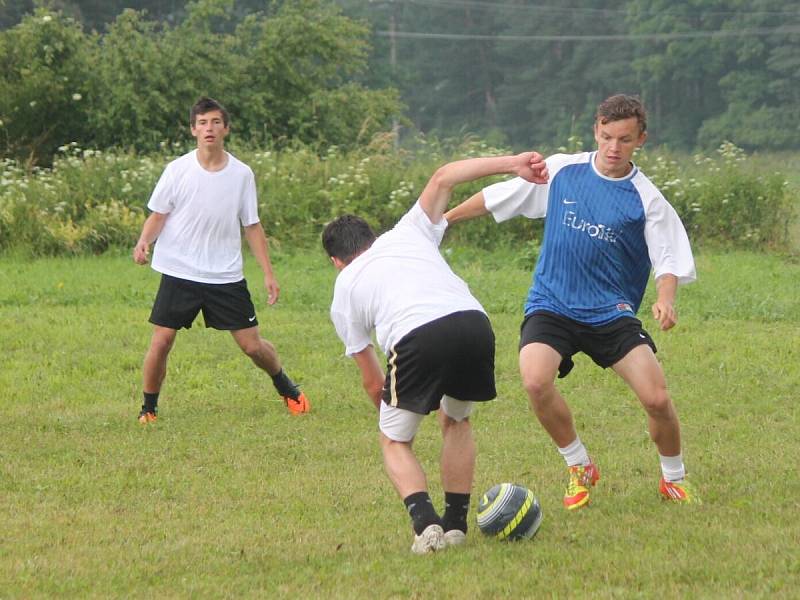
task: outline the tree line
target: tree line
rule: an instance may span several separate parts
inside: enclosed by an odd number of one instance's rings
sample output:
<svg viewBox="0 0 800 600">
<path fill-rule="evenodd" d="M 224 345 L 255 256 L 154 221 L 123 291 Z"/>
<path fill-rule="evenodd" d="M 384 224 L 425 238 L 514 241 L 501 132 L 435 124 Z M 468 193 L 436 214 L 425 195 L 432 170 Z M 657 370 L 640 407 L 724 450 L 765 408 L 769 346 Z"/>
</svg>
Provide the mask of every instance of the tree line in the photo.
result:
<svg viewBox="0 0 800 600">
<path fill-rule="evenodd" d="M 40 8 L 13 27 L 0 32 L 0 153 L 31 165 L 48 164 L 60 146 L 74 142 L 82 148 L 122 147 L 146 152 L 186 137 L 189 108 L 200 94 L 219 98 L 235 117 L 236 139 L 255 144 L 283 145 L 298 142 L 314 146 L 351 146 L 368 142 L 376 132 L 386 131 L 401 107 L 395 89 L 369 89 L 357 80 L 367 67 L 369 31 L 365 24 L 344 16 L 338 7 L 324 0 L 298 0 L 277 5 L 274 10 L 236 17 L 233 0 L 201 0 L 186 5 L 181 22 L 154 21 L 143 11 L 123 10 L 102 33 L 86 30 L 81 23 L 63 13 Z"/>
<path fill-rule="evenodd" d="M 254 143 L 298 141 L 321 145 L 350 145 L 368 141 L 372 134 L 399 123 L 401 134 L 425 133 L 452 137 L 474 132 L 493 143 L 522 147 L 564 144 L 568 139 L 590 145 L 594 107 L 605 97 L 616 92 L 638 93 L 649 107 L 651 141 L 680 150 L 716 147 L 726 139 L 747 150 L 800 149 L 800 8 L 795 0 L 572 0 L 567 7 L 524 0 L 202 0 L 192 1 L 52 0 L 59 11 L 26 12 L 26 0 L 0 6 L 0 115 L 0 150 L 5 155 L 38 160 L 69 140 L 84 146 L 150 148 L 162 140 L 175 139 L 185 128 L 185 108 L 199 92 L 216 95 L 228 103 L 237 119 L 236 129 Z"/>
</svg>

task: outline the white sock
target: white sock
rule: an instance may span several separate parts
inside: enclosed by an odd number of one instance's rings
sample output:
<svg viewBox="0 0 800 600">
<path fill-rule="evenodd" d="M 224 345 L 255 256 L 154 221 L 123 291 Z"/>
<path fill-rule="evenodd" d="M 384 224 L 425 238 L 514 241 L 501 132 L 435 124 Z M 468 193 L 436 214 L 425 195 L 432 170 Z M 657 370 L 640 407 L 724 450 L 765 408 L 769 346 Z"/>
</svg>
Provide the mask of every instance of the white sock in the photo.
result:
<svg viewBox="0 0 800 600">
<path fill-rule="evenodd" d="M 585 466 L 590 464 L 590 460 L 586 449 L 579 437 L 576 437 L 575 441 L 563 448 L 559 447 L 558 449 L 560 453 L 564 458 L 568 466 L 582 465 Z"/>
<path fill-rule="evenodd" d="M 664 456 L 659 454 L 659 457 L 663 476 L 666 481 L 671 482 L 681 482 L 685 477 L 685 467 L 682 458 L 682 454 L 678 454 L 677 456 Z"/>
</svg>

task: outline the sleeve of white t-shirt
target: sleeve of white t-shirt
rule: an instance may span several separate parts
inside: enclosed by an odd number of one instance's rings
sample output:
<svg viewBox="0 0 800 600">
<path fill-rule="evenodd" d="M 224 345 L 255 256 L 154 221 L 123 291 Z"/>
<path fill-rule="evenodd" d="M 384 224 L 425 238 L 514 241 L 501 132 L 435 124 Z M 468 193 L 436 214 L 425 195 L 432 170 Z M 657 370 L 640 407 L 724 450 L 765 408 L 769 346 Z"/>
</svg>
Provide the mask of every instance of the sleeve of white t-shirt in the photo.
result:
<svg viewBox="0 0 800 600">
<path fill-rule="evenodd" d="M 418 200 L 412 207 L 400 220 L 395 226 L 394 230 L 414 235 L 420 235 L 438 248 L 442 240 L 448 224 L 446 220 L 442 219 L 436 224 L 432 223 L 426 212 L 422 208 Z"/>
<path fill-rule="evenodd" d="M 248 166 L 247 171 L 246 180 L 243 191 L 243 196 L 241 200 L 239 217 L 241 225 L 245 227 L 260 222 L 258 211 L 257 194 L 256 189 L 255 178 L 252 171 Z"/>
<path fill-rule="evenodd" d="M 345 355 L 350 356 L 362 350 L 372 343 L 371 336 L 371 329 L 356 315 L 343 299 L 346 293 L 337 285 L 334 290 L 334 294 L 330 314 L 333 323 L 337 334 L 345 346 Z"/>
<path fill-rule="evenodd" d="M 677 276 L 679 284 L 687 284 L 696 280 L 696 273 L 695 264 L 688 236 L 678 214 L 659 192 L 646 204 L 646 219 L 644 233 L 650 259 L 653 266 L 654 275 L 656 279 L 664 274 L 671 274 Z"/>
<path fill-rule="evenodd" d="M 524 216 L 532 219 L 546 216 L 550 188 L 550 184 L 535 184 L 518 177 L 491 185 L 483 189 L 485 205 L 493 216 L 496 222 L 502 222 L 517 216 Z M 573 159 L 573 155 L 557 154 L 545 159 L 548 169 L 550 181 L 552 181 L 559 169 Z"/>
<path fill-rule="evenodd" d="M 174 169 L 173 163 L 169 163 L 164 170 L 157 183 L 152 193 L 147 206 L 151 211 L 163 214 L 168 214 L 175 208 L 175 197 L 173 181 L 174 179 L 173 173 Z"/>
</svg>

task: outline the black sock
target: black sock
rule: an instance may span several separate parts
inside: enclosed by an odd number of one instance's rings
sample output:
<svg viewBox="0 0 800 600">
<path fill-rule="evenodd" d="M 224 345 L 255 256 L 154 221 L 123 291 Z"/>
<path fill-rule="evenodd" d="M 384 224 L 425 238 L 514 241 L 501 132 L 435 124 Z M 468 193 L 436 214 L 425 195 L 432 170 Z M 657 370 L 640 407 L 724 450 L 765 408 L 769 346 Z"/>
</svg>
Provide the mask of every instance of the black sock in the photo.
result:
<svg viewBox="0 0 800 600">
<path fill-rule="evenodd" d="M 404 499 L 404 502 L 411 518 L 415 534 L 420 535 L 430 524 L 441 524 L 441 520 L 434 508 L 428 492 L 422 491 L 411 494 Z"/>
<path fill-rule="evenodd" d="M 299 397 L 300 393 L 299 387 L 290 379 L 283 369 L 276 374 L 271 376 L 273 384 L 275 388 L 281 396 L 285 397 L 287 396 L 295 400 Z"/>
<path fill-rule="evenodd" d="M 463 494 L 459 493 L 445 492 L 445 512 L 443 518 L 443 527 L 445 531 L 457 529 L 467 533 L 467 517 L 470 501 L 470 494 Z"/>
<path fill-rule="evenodd" d="M 141 408 L 146 412 L 155 413 L 157 412 L 157 407 L 159 395 L 159 392 L 151 393 L 143 392 L 144 399 L 144 403 Z"/>
</svg>

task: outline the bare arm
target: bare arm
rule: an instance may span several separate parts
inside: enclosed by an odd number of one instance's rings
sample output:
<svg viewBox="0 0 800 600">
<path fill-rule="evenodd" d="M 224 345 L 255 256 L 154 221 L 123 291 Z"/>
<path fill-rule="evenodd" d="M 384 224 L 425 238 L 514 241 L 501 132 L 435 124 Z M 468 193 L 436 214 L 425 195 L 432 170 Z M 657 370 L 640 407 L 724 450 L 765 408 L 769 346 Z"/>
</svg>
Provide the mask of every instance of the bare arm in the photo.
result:
<svg viewBox="0 0 800 600">
<path fill-rule="evenodd" d="M 244 228 L 244 234 L 251 251 L 259 264 L 264 274 L 264 284 L 268 294 L 268 304 L 273 305 L 278 300 L 280 289 L 277 281 L 274 276 L 268 250 L 268 242 L 263 229 L 260 223 L 255 223 Z"/>
<path fill-rule="evenodd" d="M 475 158 L 451 162 L 439 168 L 430 179 L 420 197 L 420 205 L 434 224 L 441 220 L 456 185 L 491 175 L 502 174 L 513 174 L 535 183 L 546 183 L 548 177 L 546 165 L 542 156 L 535 152 L 527 152 L 512 156 Z M 485 204 L 481 203 L 485 212 Z"/>
<path fill-rule="evenodd" d="M 472 219 L 483 216 L 489 213 L 485 204 L 485 200 L 482 190 L 444 214 L 444 217 L 450 226 L 458 222 Z"/>
<path fill-rule="evenodd" d="M 656 281 L 657 299 L 652 308 L 654 318 L 659 321 L 660 329 L 667 330 L 673 327 L 677 322 L 677 316 L 674 306 L 678 284 L 678 279 L 675 275 L 669 274 L 662 274 Z"/>
<path fill-rule="evenodd" d="M 361 351 L 352 355 L 362 374 L 362 385 L 364 389 L 376 408 L 379 408 L 381 399 L 385 376 L 373 347 L 369 345 Z"/>
<path fill-rule="evenodd" d="M 163 213 L 152 212 L 145 221 L 139 238 L 135 246 L 133 253 L 133 259 L 138 264 L 146 264 L 148 261 L 150 246 L 157 238 L 163 228 L 165 222 L 168 215 Z"/>
</svg>

